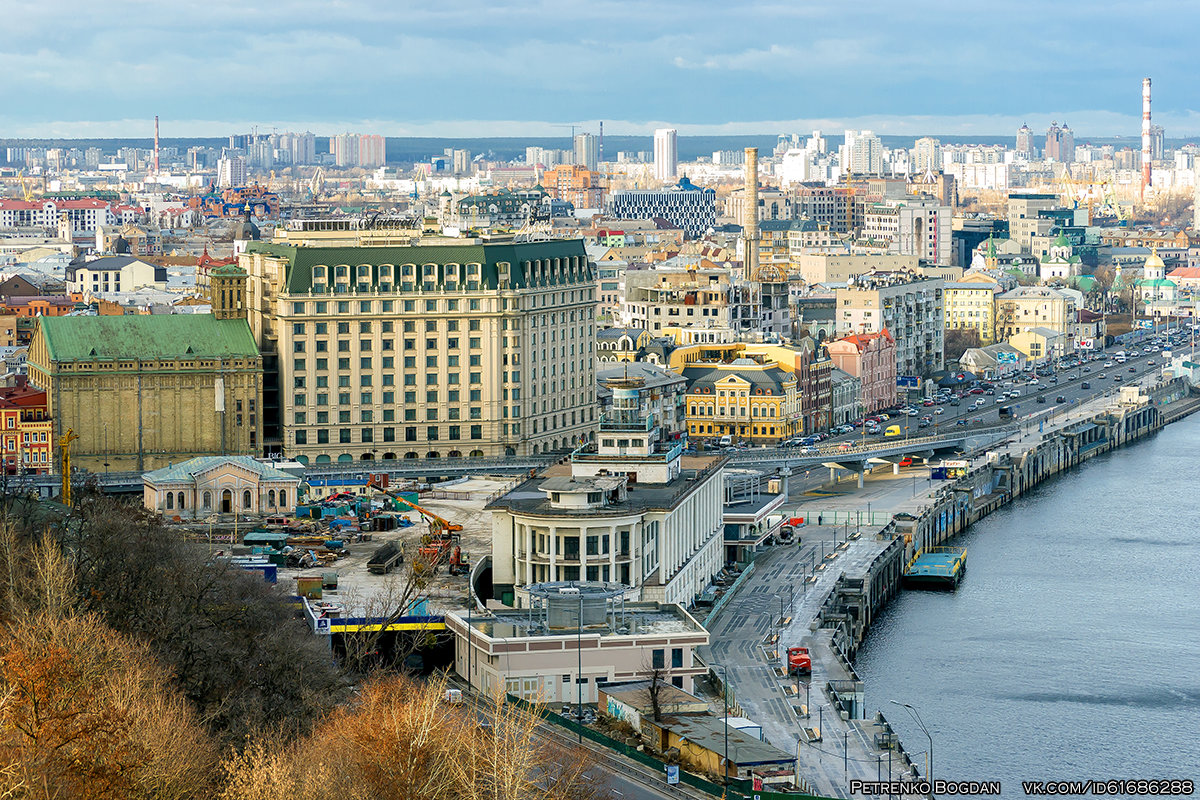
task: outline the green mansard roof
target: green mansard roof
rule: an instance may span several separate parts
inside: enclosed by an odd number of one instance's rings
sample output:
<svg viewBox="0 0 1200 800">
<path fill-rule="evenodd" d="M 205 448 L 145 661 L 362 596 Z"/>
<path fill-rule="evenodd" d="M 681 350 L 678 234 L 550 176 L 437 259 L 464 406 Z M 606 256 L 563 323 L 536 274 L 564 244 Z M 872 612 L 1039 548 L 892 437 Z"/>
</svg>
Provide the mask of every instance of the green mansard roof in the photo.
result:
<svg viewBox="0 0 1200 800">
<path fill-rule="evenodd" d="M 39 326 L 51 361 L 78 361 L 136 359 L 142 360 L 184 358 L 257 358 L 259 352 L 247 322 L 241 319 L 219 320 L 207 314 L 185 315 L 65 316 L 39 318 Z"/>
<path fill-rule="evenodd" d="M 363 265 L 372 267 L 371 284 L 377 283 L 379 266 L 388 265 L 395 267 L 412 264 L 418 267 L 431 264 L 438 266 L 435 283 L 441 284 L 444 273 L 441 267 L 452 264 L 481 264 L 480 288 L 498 289 L 499 263 L 510 264 L 510 287 L 518 289 L 532 285 L 526 266 L 536 260 L 579 257 L 585 281 L 589 279 L 586 253 L 582 239 L 522 243 L 510 242 L 482 243 L 466 239 L 463 244 L 380 247 L 339 246 L 335 247 L 304 247 L 255 242 L 250 243 L 247 252 L 273 256 L 287 260 L 286 274 L 287 292 L 305 294 L 312 290 L 314 266 L 347 266 L 353 268 Z M 400 292 L 401 278 L 398 274 L 392 281 Z M 413 281 L 418 285 L 424 281 L 418 276 Z M 351 285 L 358 282 L 351 276 Z"/>
</svg>

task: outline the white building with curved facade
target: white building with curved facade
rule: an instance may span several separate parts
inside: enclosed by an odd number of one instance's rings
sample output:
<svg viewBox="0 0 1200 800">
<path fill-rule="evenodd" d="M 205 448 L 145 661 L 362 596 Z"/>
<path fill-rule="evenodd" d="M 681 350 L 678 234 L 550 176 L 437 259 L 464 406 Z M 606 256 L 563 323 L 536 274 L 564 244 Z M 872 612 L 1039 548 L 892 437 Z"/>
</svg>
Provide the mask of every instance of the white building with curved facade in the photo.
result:
<svg viewBox="0 0 1200 800">
<path fill-rule="evenodd" d="M 724 456 L 683 456 L 687 433 L 666 425 L 656 392 L 639 376 L 617 377 L 607 383 L 613 394 L 612 406 L 602 415 L 595 444 L 573 454 L 569 464 L 556 465 L 490 504 L 493 528 L 493 585 L 496 598 L 510 605 L 520 602 L 518 588 L 537 583 L 576 580 L 618 582 L 636 590 L 639 600 L 689 605 L 708 585 L 724 564 L 722 515 Z"/>
</svg>

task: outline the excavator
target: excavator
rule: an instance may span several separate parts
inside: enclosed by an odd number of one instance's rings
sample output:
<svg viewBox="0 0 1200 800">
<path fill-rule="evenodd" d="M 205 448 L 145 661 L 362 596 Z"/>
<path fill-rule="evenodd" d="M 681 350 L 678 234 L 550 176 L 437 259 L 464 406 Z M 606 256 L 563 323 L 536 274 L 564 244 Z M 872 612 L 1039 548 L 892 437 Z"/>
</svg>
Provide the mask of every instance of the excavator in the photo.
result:
<svg viewBox="0 0 1200 800">
<path fill-rule="evenodd" d="M 431 511 L 401 497 L 399 493 L 389 490 L 374 480 L 370 480 L 368 485 L 416 511 L 429 521 L 429 532 L 421 537 L 421 545 L 417 552 L 418 557 L 436 573 L 441 564 L 447 564 L 451 575 L 465 574 L 470 568 L 466 554 L 462 552 L 460 544 L 463 525 L 449 521 Z"/>
</svg>

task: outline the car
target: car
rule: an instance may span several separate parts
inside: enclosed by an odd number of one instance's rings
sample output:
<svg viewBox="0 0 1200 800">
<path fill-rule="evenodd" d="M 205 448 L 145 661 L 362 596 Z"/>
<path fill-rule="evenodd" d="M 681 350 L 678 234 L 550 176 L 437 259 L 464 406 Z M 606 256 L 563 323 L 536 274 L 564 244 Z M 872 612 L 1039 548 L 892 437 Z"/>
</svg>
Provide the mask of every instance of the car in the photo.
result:
<svg viewBox="0 0 1200 800">
<path fill-rule="evenodd" d="M 838 451 L 847 451 L 853 449 L 853 444 L 849 443 L 842 443 L 838 445 Z"/>
<path fill-rule="evenodd" d="M 955 422 L 957 426 L 967 426 L 969 423 L 969 421 L 965 419 L 959 419 Z"/>
<path fill-rule="evenodd" d="M 982 407 L 985 403 L 985 400 L 982 398 L 978 398 L 973 402 L 973 407 L 976 408 Z"/>
<path fill-rule="evenodd" d="M 1030 385 L 1034 385 L 1039 384 L 1039 379 L 1036 377 L 1032 377 L 1028 382 Z"/>
<path fill-rule="evenodd" d="M 1105 362 L 1103 366 L 1106 368 L 1111 368 L 1115 366 L 1115 362 L 1111 360 Z"/>
<path fill-rule="evenodd" d="M 1107 377 L 1106 374 L 1107 373 L 1101 372 L 1098 377 L 1101 379 L 1105 379 Z"/>
<path fill-rule="evenodd" d="M 944 413 L 944 409 L 940 408 L 936 408 L 934 413 L 936 414 L 934 415 L 941 415 Z"/>
<path fill-rule="evenodd" d="M 1037 403 L 1042 404 L 1046 402 L 1045 396 L 1039 395 L 1037 398 Z"/>
<path fill-rule="evenodd" d="M 1058 384 L 1059 380 L 1057 376 L 1050 378 L 1050 383 L 1053 384 Z"/>
<path fill-rule="evenodd" d="M 1085 373 L 1090 373 L 1090 367 L 1085 366 L 1082 371 Z"/>
<path fill-rule="evenodd" d="M 1136 373 L 1136 369 L 1135 366 L 1130 366 L 1128 370 L 1128 371 L 1132 373 Z"/>
<path fill-rule="evenodd" d="M 985 389 L 977 387 L 970 390 L 969 393 L 975 395 L 980 395 L 985 393 Z"/>
<path fill-rule="evenodd" d="M 932 416 L 930 415 L 925 415 L 921 417 L 921 421 L 930 422 L 932 421 Z"/>
<path fill-rule="evenodd" d="M 994 396 L 996 391 L 992 388 L 988 388 L 985 392 L 986 395 L 990 396 Z"/>
<path fill-rule="evenodd" d="M 800 448 L 799 453 L 801 455 L 819 455 L 820 453 L 819 448 L 812 446 L 805 446 Z"/>
<path fill-rule="evenodd" d="M 950 401 L 950 405 L 953 406 L 958 406 L 962 403 L 961 402 L 959 398 L 955 398 Z"/>
<path fill-rule="evenodd" d="M 925 428 L 930 426 L 931 422 L 926 419 L 921 419 L 918 424 L 918 428 Z"/>
<path fill-rule="evenodd" d="M 925 407 L 930 407 L 935 405 L 935 401 L 931 399 L 927 399 L 921 404 Z"/>
<path fill-rule="evenodd" d="M 1080 385 L 1082 389 L 1087 390 L 1091 388 L 1091 384 L 1088 382 L 1084 382 Z"/>
<path fill-rule="evenodd" d="M 1156 365 L 1154 359 L 1150 359 L 1146 361 L 1147 365 L 1152 367 Z"/>
<path fill-rule="evenodd" d="M 1066 403 L 1067 401 L 1066 397 L 1061 395 L 1060 395 L 1056 397 L 1055 402 L 1058 403 Z"/>
<path fill-rule="evenodd" d="M 889 415 L 885 413 L 882 413 L 878 415 L 879 419 L 883 421 L 886 421 L 890 419 Z"/>
</svg>

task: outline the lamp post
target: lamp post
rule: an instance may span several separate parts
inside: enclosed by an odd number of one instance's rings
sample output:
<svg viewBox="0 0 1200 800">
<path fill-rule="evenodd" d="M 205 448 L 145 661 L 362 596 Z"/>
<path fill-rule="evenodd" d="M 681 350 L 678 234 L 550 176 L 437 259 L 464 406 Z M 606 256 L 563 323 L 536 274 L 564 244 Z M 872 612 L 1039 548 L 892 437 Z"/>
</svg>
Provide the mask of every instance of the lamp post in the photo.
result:
<svg viewBox="0 0 1200 800">
<path fill-rule="evenodd" d="M 934 795 L 933 788 L 934 748 L 932 737 L 930 733 L 921 719 L 915 707 L 907 703 L 901 703 L 895 700 L 890 700 L 891 703 L 905 708 L 909 713 L 925 735 L 929 741 L 929 763 L 926 778 L 930 785 L 929 797 L 932 799 Z"/>
<path fill-rule="evenodd" d="M 576 680 L 577 686 L 577 697 L 576 722 L 580 727 L 578 730 L 578 740 L 580 745 L 582 745 L 582 687 L 583 683 L 582 668 L 582 648 L 581 644 L 582 622 L 582 604 L 583 596 L 580 592 L 579 599 L 579 613 L 577 623 L 577 676 Z"/>
<path fill-rule="evenodd" d="M 723 797 L 727 796 L 728 792 L 728 739 L 729 719 L 728 715 L 729 711 L 728 704 L 728 671 L 726 665 L 722 665 L 723 680 L 722 685 L 723 690 L 724 726 L 724 751 L 723 774 Z"/>
</svg>

